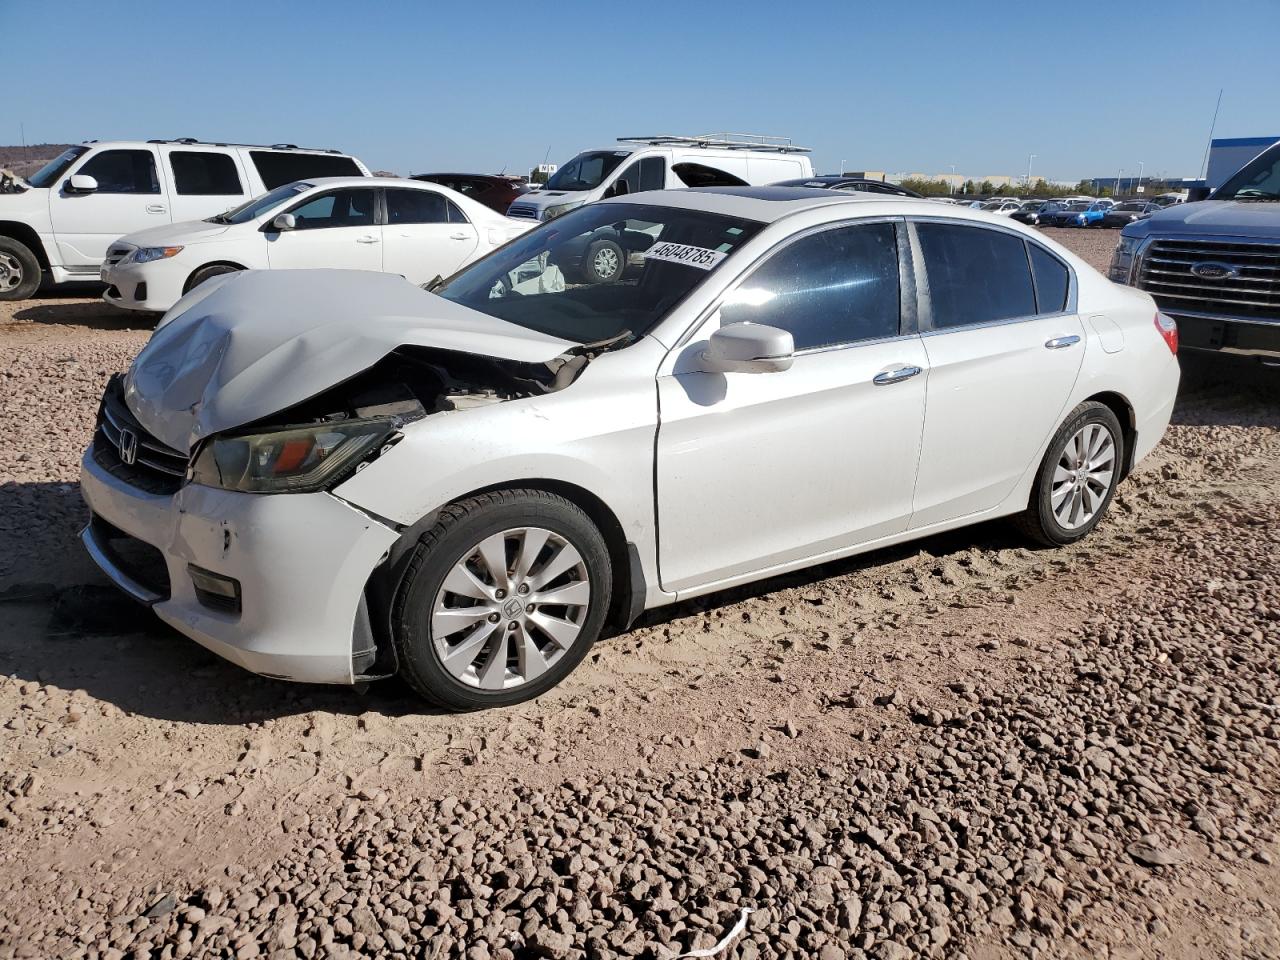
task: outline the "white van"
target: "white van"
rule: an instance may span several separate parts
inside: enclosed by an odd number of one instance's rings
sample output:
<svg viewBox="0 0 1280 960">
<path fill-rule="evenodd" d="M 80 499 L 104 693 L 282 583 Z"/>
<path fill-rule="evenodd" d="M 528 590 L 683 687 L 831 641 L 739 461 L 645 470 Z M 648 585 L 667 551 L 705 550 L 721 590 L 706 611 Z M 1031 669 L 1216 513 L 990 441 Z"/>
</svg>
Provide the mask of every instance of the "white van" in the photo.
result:
<svg viewBox="0 0 1280 960">
<path fill-rule="evenodd" d="M 660 136 L 618 138 L 618 147 L 581 152 L 553 174 L 542 188 L 513 202 L 507 212 L 507 216 L 546 221 L 592 201 L 643 191 L 689 187 L 759 185 L 814 176 L 808 148 L 794 145 L 789 138 L 726 134 L 700 137 Z"/>
<path fill-rule="evenodd" d="M 109 245 L 121 236 L 157 226 L 204 219 L 297 179 L 370 175 L 361 161 L 337 151 L 300 148 L 288 143 L 268 146 L 201 142 L 188 138 L 175 140 L 84 142 L 69 148 L 25 181 L 13 181 L 0 195 L 0 300 L 21 300 L 35 293 L 44 274 L 54 283 L 97 280 Z"/>
</svg>

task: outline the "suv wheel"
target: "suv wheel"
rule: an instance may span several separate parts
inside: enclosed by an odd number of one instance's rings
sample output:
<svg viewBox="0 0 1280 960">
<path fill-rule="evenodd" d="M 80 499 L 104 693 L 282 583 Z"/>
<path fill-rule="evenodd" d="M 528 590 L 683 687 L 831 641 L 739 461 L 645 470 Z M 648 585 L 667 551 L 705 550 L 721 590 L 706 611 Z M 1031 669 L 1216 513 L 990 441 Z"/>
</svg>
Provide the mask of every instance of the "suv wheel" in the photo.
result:
<svg viewBox="0 0 1280 960">
<path fill-rule="evenodd" d="M 1074 409 L 1051 441 L 1037 476 L 1028 509 L 1019 519 L 1020 526 L 1031 537 L 1046 545 L 1066 545 L 1082 539 L 1100 522 L 1114 495 L 1124 458 L 1124 441 L 1120 424 L 1112 409 L 1097 401 L 1087 401 Z"/>
<path fill-rule="evenodd" d="M 583 259 L 581 271 L 586 282 L 592 284 L 612 283 L 621 279 L 627 263 L 627 257 L 622 247 L 612 240 L 597 240 L 589 246 Z"/>
<path fill-rule="evenodd" d="M 38 259 L 26 245 L 12 238 L 0 236 L 0 299 L 9 301 L 26 299 L 36 292 L 40 284 L 42 275 Z"/>
<path fill-rule="evenodd" d="M 423 697 L 450 710 L 467 710 L 508 705 L 534 698 L 559 683 L 579 664 L 601 631 L 611 599 L 612 573 L 606 542 L 587 514 L 567 499 L 539 490 L 511 490 L 479 495 L 445 507 L 414 549 L 395 602 L 393 624 L 402 677 Z"/>
</svg>

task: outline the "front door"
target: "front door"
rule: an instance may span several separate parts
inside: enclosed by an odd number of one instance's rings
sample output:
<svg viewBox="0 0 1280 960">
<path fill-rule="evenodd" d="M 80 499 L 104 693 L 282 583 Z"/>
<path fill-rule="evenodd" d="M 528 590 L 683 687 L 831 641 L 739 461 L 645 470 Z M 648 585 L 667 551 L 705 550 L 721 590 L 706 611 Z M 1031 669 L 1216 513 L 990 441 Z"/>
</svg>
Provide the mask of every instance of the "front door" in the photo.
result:
<svg viewBox="0 0 1280 960">
<path fill-rule="evenodd" d="M 830 227 L 799 238 L 777 252 L 726 294 L 718 314 L 719 325 L 747 321 L 790 330 L 798 350 L 791 369 L 774 373 L 709 373 L 700 371 L 702 340 L 669 359 L 658 382 L 660 414 L 657 455 L 660 572 L 664 590 L 699 591 L 762 571 L 827 554 L 904 531 L 909 520 L 924 411 L 927 360 L 921 340 L 901 323 L 898 242 L 902 224 L 880 221 Z"/>
<path fill-rule="evenodd" d="M 268 259 L 272 269 L 298 269 L 325 268 L 381 270 L 383 265 L 381 229 L 376 220 L 376 188 L 340 188 L 310 197 L 288 210 L 295 218 L 295 229 L 283 231 L 266 230 Z"/>
<path fill-rule="evenodd" d="M 1071 306 L 1070 270 L 1047 249 L 1010 231 L 944 222 L 913 223 L 925 267 L 920 286 L 929 290 L 922 318 L 923 338 L 930 368 L 925 429 L 911 527 L 918 528 L 991 510 L 1006 499 L 1061 422 L 1086 349 L 1081 322 Z"/>
<path fill-rule="evenodd" d="M 388 188 L 386 192 L 387 219 L 382 231 L 384 248 L 383 270 L 397 274 L 416 284 L 427 282 L 438 276 L 448 277 L 459 269 L 475 255 L 480 240 L 477 228 L 469 222 L 458 206 L 441 193 L 427 188 Z"/>
<path fill-rule="evenodd" d="M 49 194 L 50 216 L 62 263 L 73 273 L 96 273 L 111 243 L 123 235 L 171 222 L 169 207 L 157 169 L 155 150 L 151 148 L 100 149 L 90 153 L 68 172 Z M 70 190 L 71 175 L 86 175 L 96 179 L 97 189 L 88 193 L 77 193 Z"/>
</svg>

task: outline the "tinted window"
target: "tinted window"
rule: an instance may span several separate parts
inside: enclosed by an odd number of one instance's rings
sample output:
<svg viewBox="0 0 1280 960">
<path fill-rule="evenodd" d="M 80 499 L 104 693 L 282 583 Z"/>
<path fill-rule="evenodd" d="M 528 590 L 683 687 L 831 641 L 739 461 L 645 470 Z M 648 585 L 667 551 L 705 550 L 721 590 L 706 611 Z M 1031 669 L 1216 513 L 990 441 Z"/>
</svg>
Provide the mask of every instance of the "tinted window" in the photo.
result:
<svg viewBox="0 0 1280 960">
<path fill-rule="evenodd" d="M 362 172 L 351 158 L 337 155 L 251 151 L 250 156 L 267 190 L 298 180 L 339 176 L 362 176 Z"/>
<path fill-rule="evenodd" d="M 447 202 L 443 195 L 426 190 L 388 189 L 386 193 L 388 223 L 392 225 L 403 224 L 415 224 L 444 223 L 448 222 Z"/>
<path fill-rule="evenodd" d="M 1066 266 L 1055 257 L 1036 244 L 1028 244 L 1034 277 L 1038 309 L 1038 313 L 1056 313 L 1065 309 L 1069 284 L 1069 272 Z"/>
<path fill-rule="evenodd" d="M 947 328 L 1033 315 L 1036 311 L 1034 290 L 1024 242 L 1020 237 L 992 229 L 936 223 L 918 223 L 916 227 L 927 273 L 934 328 Z"/>
<path fill-rule="evenodd" d="M 745 321 L 774 326 L 791 332 L 798 350 L 898 335 L 900 315 L 898 256 L 894 224 L 878 223 L 827 230 L 797 241 L 771 257 L 729 296 L 721 310 L 722 324 Z"/>
<path fill-rule="evenodd" d="M 453 201 L 446 199 L 446 204 L 448 212 L 448 220 L 452 223 L 470 223 L 468 219 L 458 206 Z"/>
<path fill-rule="evenodd" d="M 93 177 L 98 182 L 98 193 L 125 194 L 156 194 L 160 192 L 154 156 L 150 150 L 106 150 L 91 157 L 76 173 Z"/>
<path fill-rule="evenodd" d="M 336 191 L 313 198 L 288 211 L 295 216 L 297 230 L 373 225 L 374 221 L 375 191 L 368 189 L 350 189 Z"/>
<path fill-rule="evenodd" d="M 227 154 L 203 152 L 171 151 L 170 162 L 173 173 L 176 193 L 183 195 L 239 195 L 243 193 L 234 159 Z"/>
<path fill-rule="evenodd" d="M 580 154 L 552 175 L 545 184 L 545 189 L 553 191 L 582 191 L 594 189 L 630 155 L 629 150 L 602 152 L 591 152 Z"/>
</svg>

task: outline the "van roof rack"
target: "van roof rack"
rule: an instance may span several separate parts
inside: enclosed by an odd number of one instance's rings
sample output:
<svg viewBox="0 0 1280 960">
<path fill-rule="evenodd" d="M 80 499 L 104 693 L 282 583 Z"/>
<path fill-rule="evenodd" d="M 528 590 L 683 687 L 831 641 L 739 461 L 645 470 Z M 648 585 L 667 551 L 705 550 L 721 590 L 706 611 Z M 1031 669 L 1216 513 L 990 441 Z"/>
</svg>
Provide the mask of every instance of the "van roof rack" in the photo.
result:
<svg viewBox="0 0 1280 960">
<path fill-rule="evenodd" d="M 190 137 L 168 139 L 162 138 L 150 139 L 146 142 L 152 144 L 172 144 L 214 146 L 221 147 L 246 147 L 260 149 L 279 149 L 298 150 L 334 154 L 343 154 L 340 150 L 332 148 L 322 148 L 300 147 L 296 144 L 278 143 L 269 145 L 223 142 L 203 141 Z"/>
<path fill-rule="evenodd" d="M 749 134 L 729 133 L 725 132 L 695 136 L 662 135 L 621 137 L 617 138 L 619 142 L 640 143 L 651 145 L 664 145 L 671 144 L 739 150 L 749 150 L 784 153 L 804 153 L 811 152 L 810 148 L 794 144 L 790 138 L 777 136 Z"/>
</svg>

